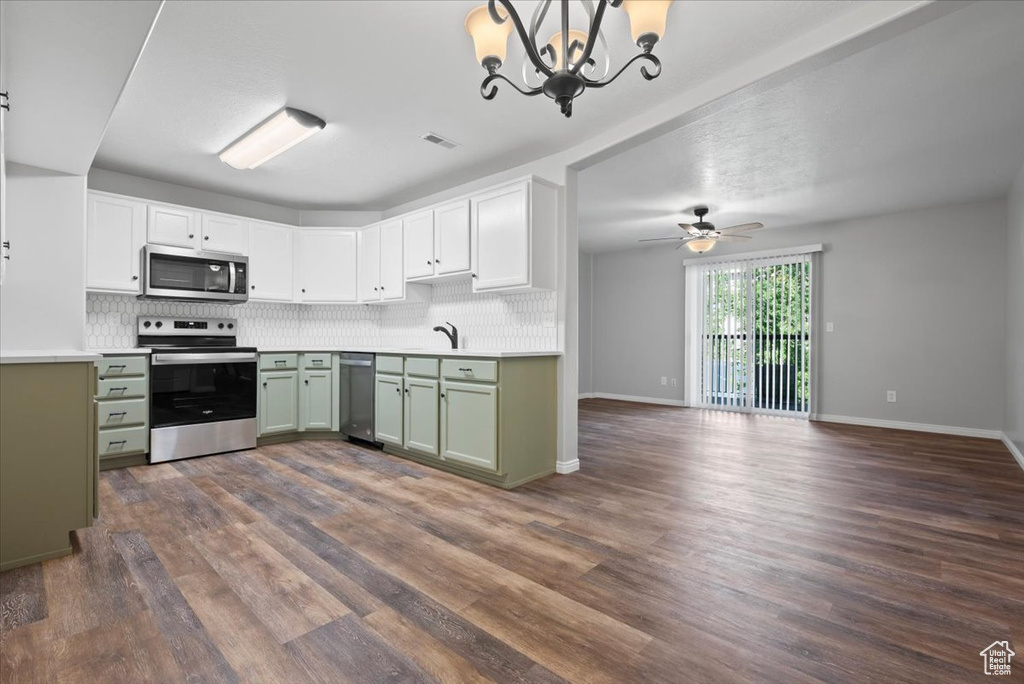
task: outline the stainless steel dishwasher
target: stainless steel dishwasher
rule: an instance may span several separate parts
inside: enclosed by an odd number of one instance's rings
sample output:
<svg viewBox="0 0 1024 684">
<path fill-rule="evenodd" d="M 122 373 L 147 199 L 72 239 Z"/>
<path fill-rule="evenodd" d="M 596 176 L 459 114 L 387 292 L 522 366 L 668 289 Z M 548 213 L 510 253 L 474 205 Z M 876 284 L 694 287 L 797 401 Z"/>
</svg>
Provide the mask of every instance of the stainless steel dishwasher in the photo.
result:
<svg viewBox="0 0 1024 684">
<path fill-rule="evenodd" d="M 370 353 L 342 352 L 340 362 L 340 431 L 346 436 L 368 442 L 376 442 L 375 436 L 374 417 L 375 355 Z"/>
</svg>

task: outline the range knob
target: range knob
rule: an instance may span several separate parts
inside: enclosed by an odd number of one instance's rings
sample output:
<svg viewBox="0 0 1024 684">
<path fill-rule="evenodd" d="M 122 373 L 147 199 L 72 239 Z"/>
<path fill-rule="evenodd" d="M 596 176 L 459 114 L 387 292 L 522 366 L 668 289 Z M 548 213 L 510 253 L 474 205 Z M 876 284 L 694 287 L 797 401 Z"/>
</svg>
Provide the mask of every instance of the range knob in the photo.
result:
<svg viewBox="0 0 1024 684">
<path fill-rule="evenodd" d="M 143 323 L 143 327 L 148 329 L 149 328 L 150 328 L 152 324 L 150 321 L 146 321 Z"/>
<path fill-rule="evenodd" d="M 155 323 L 155 327 L 157 328 L 161 328 L 163 324 L 162 321 L 158 321 Z"/>
<path fill-rule="evenodd" d="M 228 329 L 232 329 L 234 328 L 234 324 L 230 323 L 228 325 Z"/>
<path fill-rule="evenodd" d="M 225 327 L 224 323 L 219 323 L 218 326 L 219 329 L 223 329 Z"/>
</svg>

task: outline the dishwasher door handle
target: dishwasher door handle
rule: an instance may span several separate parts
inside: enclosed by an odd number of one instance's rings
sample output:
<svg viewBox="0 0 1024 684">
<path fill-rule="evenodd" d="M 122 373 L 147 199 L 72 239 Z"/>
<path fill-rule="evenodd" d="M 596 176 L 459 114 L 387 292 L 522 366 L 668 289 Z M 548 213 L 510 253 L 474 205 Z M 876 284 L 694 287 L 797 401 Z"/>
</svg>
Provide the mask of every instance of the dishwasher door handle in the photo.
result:
<svg viewBox="0 0 1024 684">
<path fill-rule="evenodd" d="M 345 366 L 370 367 L 373 365 L 373 362 L 368 360 L 360 360 L 340 359 L 339 364 Z"/>
</svg>

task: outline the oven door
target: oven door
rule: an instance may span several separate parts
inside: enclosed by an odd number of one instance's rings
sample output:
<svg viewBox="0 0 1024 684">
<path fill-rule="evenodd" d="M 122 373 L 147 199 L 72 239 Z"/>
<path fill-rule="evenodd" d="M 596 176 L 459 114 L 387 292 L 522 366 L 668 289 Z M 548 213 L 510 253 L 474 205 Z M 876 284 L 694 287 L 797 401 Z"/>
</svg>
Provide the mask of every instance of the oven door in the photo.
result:
<svg viewBox="0 0 1024 684">
<path fill-rule="evenodd" d="M 144 248 L 145 284 L 143 298 L 182 299 L 239 303 L 247 300 L 247 257 L 209 252 L 197 252 L 193 250 L 149 245 Z"/>
<path fill-rule="evenodd" d="M 153 354 L 151 365 L 151 425 L 152 429 L 255 418 L 257 414 L 257 391 L 258 371 L 255 353 L 212 352 L 208 353 L 175 353 L 159 352 Z"/>
</svg>

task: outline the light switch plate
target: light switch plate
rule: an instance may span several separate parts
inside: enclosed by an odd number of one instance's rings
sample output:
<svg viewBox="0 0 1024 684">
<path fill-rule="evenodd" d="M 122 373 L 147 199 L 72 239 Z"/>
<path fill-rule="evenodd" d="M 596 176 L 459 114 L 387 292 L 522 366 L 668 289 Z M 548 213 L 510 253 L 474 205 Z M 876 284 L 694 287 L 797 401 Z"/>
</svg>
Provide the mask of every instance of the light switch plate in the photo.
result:
<svg viewBox="0 0 1024 684">
<path fill-rule="evenodd" d="M 886 394 L 886 399 L 888 403 L 897 403 L 897 392 L 894 390 L 888 390 Z"/>
<path fill-rule="evenodd" d="M 827 322 L 826 325 L 826 332 L 830 332 L 828 333 L 834 332 L 834 322 Z"/>
</svg>

